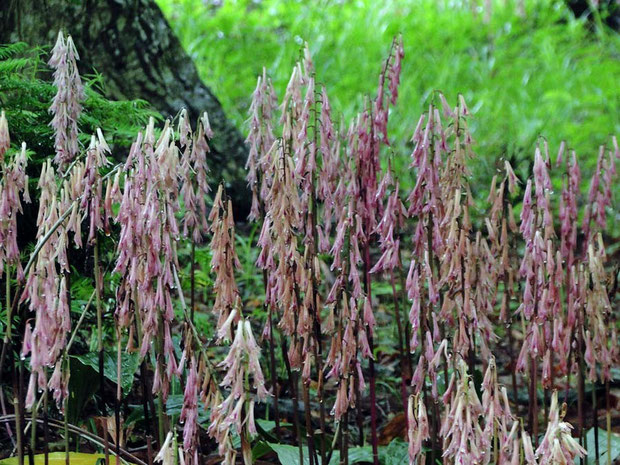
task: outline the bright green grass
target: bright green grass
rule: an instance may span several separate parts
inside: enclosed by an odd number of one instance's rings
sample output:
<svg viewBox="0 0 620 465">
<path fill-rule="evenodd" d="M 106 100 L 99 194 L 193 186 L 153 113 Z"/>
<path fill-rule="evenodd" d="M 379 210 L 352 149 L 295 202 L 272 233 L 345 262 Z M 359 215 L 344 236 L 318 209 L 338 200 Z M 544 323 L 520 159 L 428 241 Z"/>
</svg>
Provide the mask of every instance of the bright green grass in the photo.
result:
<svg viewBox="0 0 620 465">
<path fill-rule="evenodd" d="M 463 93 L 475 116 L 471 125 L 482 165 L 475 170 L 486 181 L 500 156 L 514 156 L 519 160 L 531 160 L 537 136 L 544 135 L 554 152 L 562 139 L 568 140 L 589 167 L 593 165 L 598 145 L 607 141 L 610 133 L 620 134 L 620 42 L 618 34 L 606 30 L 600 37 L 588 30 L 588 24 L 573 18 L 562 2 L 529 1 L 525 20 L 517 16 L 510 0 L 498 2 L 489 23 L 458 1 L 430 0 L 404 1 L 368 0 L 346 1 L 288 1 L 266 0 L 260 2 L 225 0 L 220 8 L 200 0 L 157 0 L 186 48 L 195 60 L 202 77 L 222 102 L 229 116 L 240 126 L 244 122 L 257 76 L 265 65 L 279 94 L 283 94 L 292 65 L 299 55 L 302 41 L 309 41 L 319 81 L 326 84 L 334 110 L 349 118 L 361 109 L 363 95 L 374 95 L 379 71 L 393 36 L 402 32 L 406 46 L 399 101 L 391 116 L 390 132 L 398 160 L 403 163 L 410 150 L 405 145 L 433 90 L 441 89 L 453 103 L 458 92 Z"/>
</svg>

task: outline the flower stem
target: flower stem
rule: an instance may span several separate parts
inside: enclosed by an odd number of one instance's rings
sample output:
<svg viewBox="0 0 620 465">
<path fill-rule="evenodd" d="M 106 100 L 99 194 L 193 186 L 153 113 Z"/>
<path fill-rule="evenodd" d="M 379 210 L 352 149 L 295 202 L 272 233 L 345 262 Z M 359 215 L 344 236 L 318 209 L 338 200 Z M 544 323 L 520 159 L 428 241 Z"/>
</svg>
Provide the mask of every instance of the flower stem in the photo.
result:
<svg viewBox="0 0 620 465">
<path fill-rule="evenodd" d="M 609 378 L 605 378 L 605 386 L 606 408 L 606 421 L 607 443 L 607 452 L 606 454 L 607 458 L 607 465 L 611 465 L 611 414 L 610 391 L 610 383 Z"/>
<path fill-rule="evenodd" d="M 406 361 L 404 349 L 403 331 L 399 308 L 399 299 L 395 284 L 394 270 L 390 270 L 390 276 L 395 313 L 396 323 L 397 323 L 398 343 L 398 347 L 400 360 L 401 376 L 401 397 L 406 421 L 408 397 L 405 376 L 406 378 Z"/>
<path fill-rule="evenodd" d="M 370 390 L 371 414 L 371 440 L 373 455 L 373 465 L 379 465 L 378 452 L 377 419 L 376 396 L 376 378 L 374 362 L 374 336 L 371 328 L 369 326 L 368 331 L 368 341 L 371 354 L 369 361 Z M 372 303 L 372 292 L 370 270 L 370 243 L 368 237 L 364 244 L 364 264 L 365 284 L 366 298 Z"/>
<path fill-rule="evenodd" d="M 104 371 L 104 359 L 103 336 L 103 319 L 101 301 L 101 272 L 99 262 L 99 246 L 98 239 L 95 235 L 94 244 L 94 264 L 95 286 L 96 303 L 97 323 L 97 334 L 98 356 L 99 378 L 99 391 L 101 406 L 101 414 L 106 415 L 105 406 Z"/>
<path fill-rule="evenodd" d="M 192 323 L 194 323 L 195 303 L 195 243 L 192 239 L 191 247 L 190 262 L 190 318 Z"/>
<path fill-rule="evenodd" d="M 598 419 L 598 410 L 596 388 L 596 382 L 593 382 L 592 385 L 592 426 L 594 430 L 595 452 L 595 464 L 599 465 L 600 461 L 599 456 L 599 442 Z"/>
</svg>

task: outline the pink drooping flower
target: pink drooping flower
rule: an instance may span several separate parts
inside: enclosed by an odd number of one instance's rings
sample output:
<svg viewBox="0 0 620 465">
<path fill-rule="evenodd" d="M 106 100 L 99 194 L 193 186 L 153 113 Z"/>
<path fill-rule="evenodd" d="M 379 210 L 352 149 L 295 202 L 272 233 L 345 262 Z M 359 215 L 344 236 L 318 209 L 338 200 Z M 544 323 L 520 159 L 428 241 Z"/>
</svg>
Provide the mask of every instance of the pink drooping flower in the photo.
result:
<svg viewBox="0 0 620 465">
<path fill-rule="evenodd" d="M 155 142 L 153 120 L 151 120 L 143 137 L 139 134 L 131 149 L 125 168 L 125 182 L 117 220 L 121 227 L 115 271 L 121 273 L 122 279 L 117 292 L 117 304 L 116 317 L 121 328 L 129 328 L 135 315 L 140 319 L 143 333 L 140 348 L 141 357 L 146 356 L 154 339 L 161 329 L 163 336 L 163 353 L 155 373 L 153 389 L 167 397 L 171 377 L 177 374 L 177 365 L 171 335 L 171 327 L 174 317 L 172 295 L 174 287 L 173 267 L 178 268 L 178 261 L 176 253 L 176 242 L 180 236 L 175 214 L 179 210 L 178 152 L 174 143 L 173 132 L 168 122 L 163 129 L 160 138 Z"/>
<path fill-rule="evenodd" d="M 35 313 L 34 328 L 26 328 L 26 334 L 30 342 L 24 345 L 22 356 L 30 355 L 31 376 L 27 408 L 31 408 L 34 401 L 35 384 L 40 390 L 48 389 L 47 367 L 56 366 L 48 387 L 54 389 L 54 397 L 59 406 L 67 395 L 68 370 L 62 370 L 60 357 L 65 347 L 71 326 L 66 275 L 69 271 L 66 249 L 68 241 L 66 228 L 61 223 L 52 233 L 51 229 L 64 212 L 59 211 L 60 202 L 57 198 L 57 188 L 54 170 L 49 159 L 43 167 L 39 180 L 40 191 L 37 239 L 40 243 L 44 237 L 49 235 L 47 241 L 43 243 L 35 260 L 29 271 L 21 298 L 22 301 L 29 300 L 29 308 Z"/>
<path fill-rule="evenodd" d="M 564 413 L 559 410 L 557 391 L 553 391 L 551 403 L 549 410 L 549 418 L 545 434 L 539 446 L 536 450 L 536 456 L 539 465 L 572 464 L 576 458 L 580 458 L 585 456 L 587 452 L 572 436 L 572 427 L 569 423 L 562 421 Z"/>
<path fill-rule="evenodd" d="M 51 124 L 55 133 L 55 143 L 56 155 L 54 160 L 60 170 L 64 169 L 73 159 L 79 151 L 78 140 L 78 120 L 82 110 L 81 102 L 84 98 L 84 90 L 77 66 L 77 61 L 79 57 L 71 36 L 64 37 L 63 32 L 59 31 L 58 37 L 48 64 L 54 69 L 54 85 L 58 89 L 49 111 L 54 115 Z"/>
<path fill-rule="evenodd" d="M 179 169 L 181 184 L 180 194 L 184 201 L 183 235 L 191 238 L 196 243 L 200 243 L 208 231 L 206 198 L 210 190 L 207 180 L 209 169 L 207 162 L 207 155 L 210 150 L 207 139 L 210 129 L 206 111 L 197 124 L 197 130 L 193 138 L 187 117 L 187 111 L 183 110 L 180 117 L 179 128 L 179 141 L 182 152 Z"/>
<path fill-rule="evenodd" d="M 0 277 L 7 266 L 16 266 L 18 280 L 23 280 L 23 272 L 17 240 L 17 217 L 22 211 L 22 201 L 30 203 L 28 184 L 28 177 L 26 173 L 27 160 L 25 143 L 23 143 L 20 151 L 16 152 L 11 163 L 6 163 L 4 159 L 0 161 L 3 177 L 0 181 L 0 242 L 3 246 L 0 250 Z M 1 134 L 2 130 L 0 128 L 0 153 L 3 149 L 3 145 L 8 145 L 8 128 L 5 135 Z M 6 120 L 3 112 L 0 118 L 0 127 L 6 126 Z M 2 137 L 6 137 L 3 142 Z"/>
<path fill-rule="evenodd" d="M 93 134 L 86 156 L 83 176 L 81 180 L 81 197 L 80 208 L 88 213 L 90 225 L 89 229 L 88 242 L 93 243 L 97 230 L 103 230 L 107 216 L 104 209 L 103 184 L 102 178 L 99 170 L 104 167 L 109 163 L 106 156 L 111 152 L 106 142 L 100 129 L 97 129 L 97 138 Z"/>
<path fill-rule="evenodd" d="M 441 425 L 440 434 L 444 441 L 443 456 L 457 464 L 463 464 L 475 462 L 481 463 L 484 457 L 482 430 L 480 429 L 479 422 L 484 410 L 476 392 L 473 382 L 469 377 L 465 363 L 460 359 L 458 367 L 459 375 L 456 388 L 449 402 L 446 406 L 446 414 Z"/>
<path fill-rule="evenodd" d="M 249 126 L 249 133 L 245 143 L 249 146 L 248 158 L 245 167 L 248 172 L 246 179 L 252 192 L 252 204 L 249 217 L 250 220 L 256 220 L 260 215 L 260 205 L 264 195 L 267 191 L 270 183 L 269 177 L 265 175 L 265 169 L 269 164 L 269 154 L 275 140 L 273 122 L 274 114 L 277 108 L 277 97 L 270 78 L 267 76 L 266 69 L 263 67 L 263 75 L 258 77 L 257 85 L 252 97 L 252 101 L 249 111 L 249 118 L 247 122 Z"/>
<path fill-rule="evenodd" d="M 426 455 L 422 445 L 424 441 L 430 438 L 429 423 L 426 410 L 422 396 L 418 395 L 416 400 L 416 396 L 410 396 L 408 401 L 407 424 L 407 429 L 409 461 L 409 465 L 420 465 L 426 463 Z"/>
<path fill-rule="evenodd" d="M 4 165 L 4 158 L 6 153 L 10 147 L 10 137 L 8 125 L 4 110 L 0 111 L 0 165 Z"/>
<path fill-rule="evenodd" d="M 198 378 L 198 372 L 196 360 L 192 356 L 189 366 L 184 393 L 183 405 L 179 421 L 184 424 L 183 431 L 183 446 L 186 465 L 199 465 L 197 448 L 198 446 L 198 393 L 200 386 L 200 381 Z"/>
<path fill-rule="evenodd" d="M 223 196 L 223 186 L 220 185 L 216 194 L 212 211 L 209 217 L 211 224 L 212 237 L 211 248 L 213 253 L 211 263 L 211 268 L 216 275 L 213 287 L 215 298 L 212 311 L 218 316 L 216 329 L 218 341 L 231 340 L 233 327 L 240 319 L 241 302 L 234 275 L 235 270 L 240 268 L 241 266 L 235 251 L 234 236 L 234 221 L 232 215 L 232 203 L 228 200 L 225 207 Z"/>
</svg>

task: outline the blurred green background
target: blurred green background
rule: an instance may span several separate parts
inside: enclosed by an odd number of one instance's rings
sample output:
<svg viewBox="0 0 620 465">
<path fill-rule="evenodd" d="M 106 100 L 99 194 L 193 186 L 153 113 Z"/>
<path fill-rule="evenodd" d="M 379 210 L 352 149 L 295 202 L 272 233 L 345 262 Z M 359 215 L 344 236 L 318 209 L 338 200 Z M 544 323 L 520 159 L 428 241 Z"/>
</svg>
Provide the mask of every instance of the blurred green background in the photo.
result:
<svg viewBox="0 0 620 465">
<path fill-rule="evenodd" d="M 594 165 L 599 145 L 609 141 L 609 134 L 620 134 L 620 36 L 612 30 L 601 30 L 585 19 L 576 19 L 563 1 L 540 0 L 524 1 L 525 13 L 519 12 L 518 0 L 478 2 L 435 0 L 386 1 L 358 0 L 327 1 L 243 0 L 205 1 L 201 0 L 157 0 L 186 49 L 195 60 L 202 78 L 213 89 L 230 117 L 243 128 L 257 76 L 265 65 L 281 98 L 304 41 L 309 42 L 319 81 L 326 85 L 335 114 L 341 113 L 347 119 L 361 109 L 364 95 L 375 95 L 380 68 L 394 36 L 402 32 L 405 49 L 399 101 L 390 118 L 390 132 L 397 160 L 404 164 L 411 149 L 406 146 L 420 113 L 426 108 L 432 91 L 439 88 L 452 104 L 459 93 L 463 93 L 474 116 L 471 124 L 478 154 L 477 174 L 488 180 L 498 159 L 504 155 L 518 161 L 531 160 L 538 135 L 546 136 L 553 154 L 563 139 L 576 149 L 588 173 Z"/>
</svg>

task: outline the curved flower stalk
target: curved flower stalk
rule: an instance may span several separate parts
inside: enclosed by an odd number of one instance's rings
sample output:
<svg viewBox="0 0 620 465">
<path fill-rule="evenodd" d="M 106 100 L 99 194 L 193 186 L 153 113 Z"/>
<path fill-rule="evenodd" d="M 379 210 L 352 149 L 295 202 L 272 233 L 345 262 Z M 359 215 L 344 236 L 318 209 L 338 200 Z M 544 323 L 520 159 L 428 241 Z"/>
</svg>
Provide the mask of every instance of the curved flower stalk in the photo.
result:
<svg viewBox="0 0 620 465">
<path fill-rule="evenodd" d="M 571 435 L 572 427 L 569 423 L 562 421 L 565 413 L 566 406 L 563 404 L 561 412 L 558 403 L 558 396 L 557 391 L 553 391 L 549 414 L 549 419 L 544 437 L 536 451 L 536 456 L 539 465 L 566 465 L 573 464 L 576 458 L 581 458 L 585 456 L 587 452 Z"/>
<path fill-rule="evenodd" d="M 373 110 L 374 115 L 373 124 L 375 127 L 373 132 L 376 134 L 377 140 L 381 139 L 385 144 L 389 145 L 389 141 L 387 131 L 389 112 L 389 103 L 395 106 L 398 96 L 398 89 L 404 54 L 402 35 L 393 39 L 389 55 L 385 61 L 383 69 L 379 76 L 377 97 L 373 103 Z M 389 93 L 389 101 L 385 91 L 386 81 L 387 81 Z"/>
<path fill-rule="evenodd" d="M 77 66 L 77 61 L 79 57 L 71 36 L 64 37 L 63 32 L 59 31 L 57 41 L 53 49 L 49 64 L 54 70 L 54 85 L 58 89 L 49 111 L 54 115 L 51 124 L 55 133 L 55 143 L 56 155 L 54 160 L 61 172 L 73 160 L 79 151 L 78 140 L 78 120 L 82 109 L 81 102 L 84 98 L 84 90 Z"/>
</svg>

